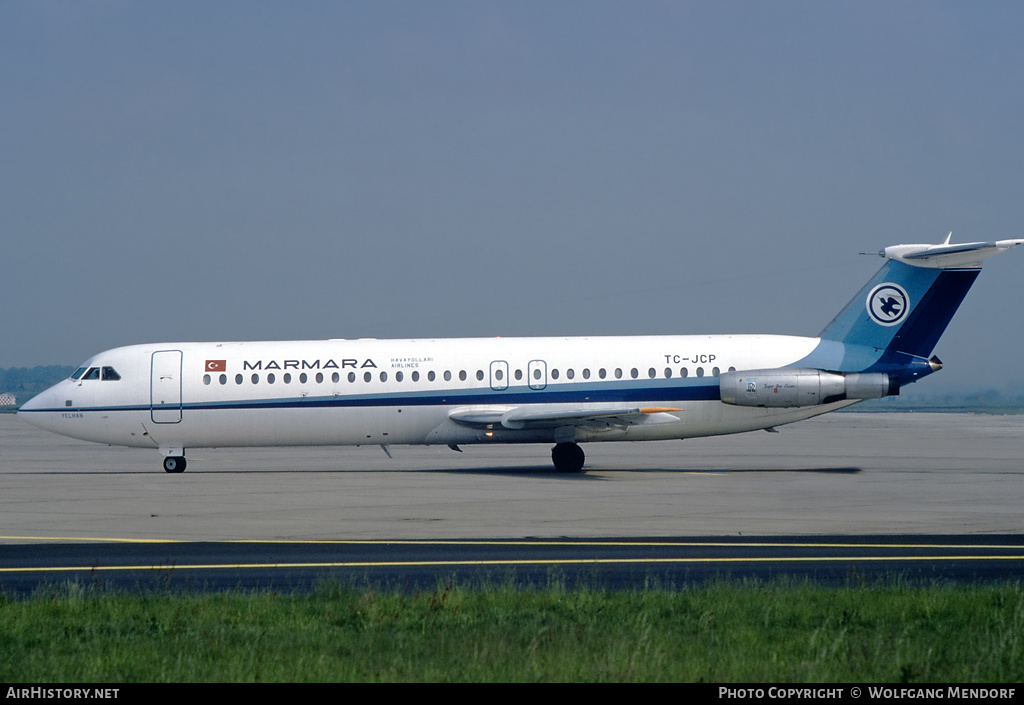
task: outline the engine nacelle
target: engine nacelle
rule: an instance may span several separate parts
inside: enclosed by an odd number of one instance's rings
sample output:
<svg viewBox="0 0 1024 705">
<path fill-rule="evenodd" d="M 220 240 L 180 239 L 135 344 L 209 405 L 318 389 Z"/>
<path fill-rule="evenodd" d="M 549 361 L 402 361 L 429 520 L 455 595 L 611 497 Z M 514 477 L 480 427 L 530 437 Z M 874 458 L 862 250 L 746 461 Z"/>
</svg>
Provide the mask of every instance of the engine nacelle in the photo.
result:
<svg viewBox="0 0 1024 705">
<path fill-rule="evenodd" d="M 859 400 L 877 398 L 899 394 L 899 383 L 884 373 L 842 373 L 813 369 L 798 369 L 775 369 L 728 372 L 720 375 L 720 396 L 724 403 L 743 406 L 778 408 L 788 408 L 821 405 L 846 400 Z"/>
</svg>

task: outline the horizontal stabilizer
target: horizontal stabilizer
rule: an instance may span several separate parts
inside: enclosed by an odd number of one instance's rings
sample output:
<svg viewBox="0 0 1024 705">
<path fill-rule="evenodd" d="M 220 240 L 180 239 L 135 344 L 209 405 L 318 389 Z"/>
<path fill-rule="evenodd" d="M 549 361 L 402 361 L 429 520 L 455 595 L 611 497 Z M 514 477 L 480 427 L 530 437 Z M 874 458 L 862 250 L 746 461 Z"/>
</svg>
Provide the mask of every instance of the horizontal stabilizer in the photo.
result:
<svg viewBox="0 0 1024 705">
<path fill-rule="evenodd" d="M 979 268 L 984 260 L 1010 248 L 1024 244 L 1024 239 L 1011 239 L 998 241 L 955 244 L 949 244 L 950 237 L 948 235 L 943 243 L 936 245 L 897 245 L 888 247 L 880 251 L 879 255 L 886 259 L 897 260 L 916 267 L 948 269 L 968 269 Z"/>
</svg>

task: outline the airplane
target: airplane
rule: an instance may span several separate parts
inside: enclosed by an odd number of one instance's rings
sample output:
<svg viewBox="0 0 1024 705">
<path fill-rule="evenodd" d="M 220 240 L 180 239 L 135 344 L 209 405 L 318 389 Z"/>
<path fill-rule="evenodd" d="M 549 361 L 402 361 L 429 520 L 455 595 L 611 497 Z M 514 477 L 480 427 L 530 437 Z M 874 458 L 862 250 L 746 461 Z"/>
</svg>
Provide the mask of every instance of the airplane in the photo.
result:
<svg viewBox="0 0 1024 705">
<path fill-rule="evenodd" d="M 948 235 L 940 245 L 893 245 L 878 252 L 885 264 L 816 338 L 776 335 L 714 335 L 289 341 L 157 343 L 116 348 L 91 357 L 69 377 L 26 402 L 17 413 L 30 423 L 68 437 L 108 444 L 159 450 L 166 473 L 184 472 L 186 448 L 222 447 L 379 445 L 390 456 L 391 445 L 444 444 L 457 451 L 465 444 L 554 443 L 551 462 L 559 472 L 580 472 L 586 460 L 580 443 L 678 439 L 765 430 L 827 413 L 864 400 L 899 394 L 901 388 L 939 370 L 943 363 L 931 353 L 987 258 L 1024 243 L 1024 239 L 952 244 Z"/>
</svg>

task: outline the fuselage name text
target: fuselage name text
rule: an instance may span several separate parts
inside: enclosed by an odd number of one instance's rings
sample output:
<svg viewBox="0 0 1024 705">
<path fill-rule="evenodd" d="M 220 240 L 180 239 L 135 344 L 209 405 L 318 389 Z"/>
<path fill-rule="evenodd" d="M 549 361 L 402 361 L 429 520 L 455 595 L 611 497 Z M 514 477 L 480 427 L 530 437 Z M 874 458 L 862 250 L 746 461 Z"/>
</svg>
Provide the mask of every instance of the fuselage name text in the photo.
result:
<svg viewBox="0 0 1024 705">
<path fill-rule="evenodd" d="M 251 361 L 247 360 L 243 361 L 243 370 L 305 370 L 355 368 L 376 368 L 377 366 L 372 359 L 361 360 L 357 359 L 342 359 L 339 363 L 332 359 L 321 362 L 320 358 L 314 361 L 291 359 L 281 361 L 273 360 L 266 361 L 262 360 Z"/>
</svg>

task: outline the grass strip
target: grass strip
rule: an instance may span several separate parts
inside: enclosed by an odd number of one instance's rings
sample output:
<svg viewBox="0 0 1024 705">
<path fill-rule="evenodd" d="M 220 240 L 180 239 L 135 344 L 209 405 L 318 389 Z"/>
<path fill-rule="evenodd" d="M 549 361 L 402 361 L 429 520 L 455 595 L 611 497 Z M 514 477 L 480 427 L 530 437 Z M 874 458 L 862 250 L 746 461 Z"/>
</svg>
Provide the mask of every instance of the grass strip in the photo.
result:
<svg viewBox="0 0 1024 705">
<path fill-rule="evenodd" d="M 904 585 L 824 587 L 811 583 L 723 583 L 677 590 L 612 591 L 568 588 L 554 580 L 541 588 L 447 584 L 416 594 L 329 582 L 308 593 L 243 592 L 199 593 L 110 592 L 74 584 L 49 587 L 26 599 L 0 596 L 0 682 L 161 682 L 424 681 L 867 682 L 1024 682 L 1024 588 L 1020 585 Z"/>
</svg>

